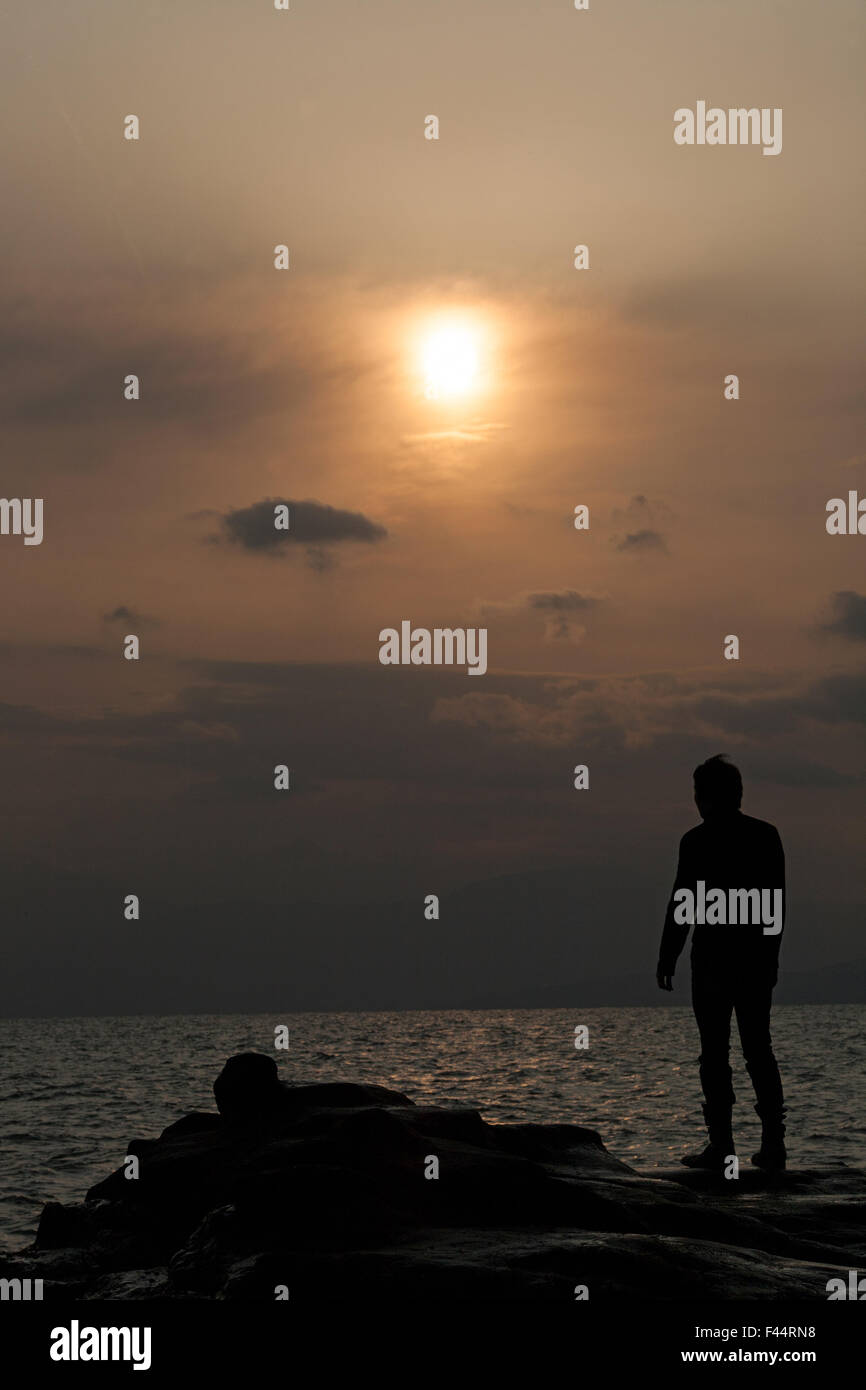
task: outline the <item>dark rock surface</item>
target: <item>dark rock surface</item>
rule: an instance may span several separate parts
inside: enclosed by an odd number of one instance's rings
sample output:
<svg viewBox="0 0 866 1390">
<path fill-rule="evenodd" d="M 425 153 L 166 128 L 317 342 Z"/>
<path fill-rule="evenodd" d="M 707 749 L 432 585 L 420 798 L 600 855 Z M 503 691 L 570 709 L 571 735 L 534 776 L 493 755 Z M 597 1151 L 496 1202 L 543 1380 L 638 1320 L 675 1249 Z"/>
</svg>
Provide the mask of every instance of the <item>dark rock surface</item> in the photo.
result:
<svg viewBox="0 0 866 1390">
<path fill-rule="evenodd" d="M 866 1173 L 844 1166 L 767 1176 L 744 1163 L 736 1183 L 684 1168 L 645 1177 L 610 1155 L 595 1132 L 576 1125 L 490 1125 L 476 1111 L 423 1108 L 384 1087 L 349 1084 L 290 1086 L 280 1082 L 272 1058 L 248 1053 L 228 1060 L 214 1086 L 220 1113 L 192 1113 L 168 1127 L 158 1139 L 131 1141 L 127 1152 L 139 1158 L 140 1177 L 127 1178 L 123 1166 L 94 1186 L 80 1205 L 46 1204 L 34 1245 L 0 1263 L 0 1277 L 43 1278 L 45 1299 L 205 1299 L 274 1300 L 276 1286 L 287 1285 L 291 1300 L 574 1300 L 576 1285 L 588 1286 L 590 1300 L 751 1298 L 825 1300 L 827 1279 L 866 1269 Z M 436 1159 L 439 1178 L 425 1177 Z"/>
</svg>

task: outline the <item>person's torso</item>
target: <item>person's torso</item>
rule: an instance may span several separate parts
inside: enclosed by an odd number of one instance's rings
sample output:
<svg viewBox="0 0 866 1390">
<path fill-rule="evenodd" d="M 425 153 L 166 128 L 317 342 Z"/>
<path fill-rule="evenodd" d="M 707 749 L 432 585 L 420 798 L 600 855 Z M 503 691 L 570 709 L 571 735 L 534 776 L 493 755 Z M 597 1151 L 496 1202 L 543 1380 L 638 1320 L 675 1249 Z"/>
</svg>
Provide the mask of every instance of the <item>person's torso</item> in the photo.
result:
<svg viewBox="0 0 866 1390">
<path fill-rule="evenodd" d="M 687 838 L 686 873 L 680 883 L 694 893 L 694 919 L 692 941 L 692 961 L 705 965 L 750 962 L 758 969 L 775 957 L 783 920 L 784 901 L 783 864 L 777 833 L 770 824 L 738 813 L 719 821 L 707 821 L 693 830 Z"/>
</svg>

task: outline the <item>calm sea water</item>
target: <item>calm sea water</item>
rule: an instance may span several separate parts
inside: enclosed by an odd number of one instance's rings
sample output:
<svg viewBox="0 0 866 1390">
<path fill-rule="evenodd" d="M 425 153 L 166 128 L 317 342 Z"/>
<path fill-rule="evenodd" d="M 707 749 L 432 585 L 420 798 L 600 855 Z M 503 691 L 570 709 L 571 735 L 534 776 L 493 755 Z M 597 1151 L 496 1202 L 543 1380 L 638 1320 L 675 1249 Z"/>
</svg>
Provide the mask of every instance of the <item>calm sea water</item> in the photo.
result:
<svg viewBox="0 0 866 1390">
<path fill-rule="evenodd" d="M 487 1120 L 581 1123 L 597 1129 L 611 1152 L 642 1170 L 668 1165 L 702 1138 L 695 1024 L 688 1007 L 554 1010 L 143 1017 L 0 1021 L 0 1241 L 8 1249 L 31 1240 L 45 1200 L 73 1201 L 120 1163 L 131 1138 L 150 1137 L 190 1110 L 215 1109 L 211 1086 L 226 1057 L 240 1050 L 261 1050 L 275 1056 L 284 1079 L 299 1081 L 349 1080 L 383 1084 L 405 1092 L 416 1102 L 478 1108 Z M 792 1160 L 801 1165 L 866 1164 L 866 1006 L 785 1006 L 774 1010 L 774 1043 L 789 1098 Z M 760 1131 L 747 1076 L 733 1048 L 740 1152 L 749 1152 Z M 284 1022 L 290 1028 L 290 1052 L 273 1052 L 274 1027 Z M 589 1027 L 589 1050 L 574 1049 L 574 1028 L 579 1022 Z"/>
</svg>

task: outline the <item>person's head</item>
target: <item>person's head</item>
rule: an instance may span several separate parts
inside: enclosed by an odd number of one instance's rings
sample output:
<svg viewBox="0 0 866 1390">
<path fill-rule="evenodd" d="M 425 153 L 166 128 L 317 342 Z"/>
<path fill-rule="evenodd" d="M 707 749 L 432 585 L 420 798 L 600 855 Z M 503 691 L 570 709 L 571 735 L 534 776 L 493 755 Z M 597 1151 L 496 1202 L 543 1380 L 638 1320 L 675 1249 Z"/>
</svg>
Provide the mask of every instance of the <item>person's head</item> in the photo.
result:
<svg viewBox="0 0 866 1390">
<path fill-rule="evenodd" d="M 717 755 L 698 766 L 694 772 L 694 799 L 702 819 L 736 811 L 740 808 L 743 791 L 742 780 L 739 770 L 722 755 Z"/>
</svg>

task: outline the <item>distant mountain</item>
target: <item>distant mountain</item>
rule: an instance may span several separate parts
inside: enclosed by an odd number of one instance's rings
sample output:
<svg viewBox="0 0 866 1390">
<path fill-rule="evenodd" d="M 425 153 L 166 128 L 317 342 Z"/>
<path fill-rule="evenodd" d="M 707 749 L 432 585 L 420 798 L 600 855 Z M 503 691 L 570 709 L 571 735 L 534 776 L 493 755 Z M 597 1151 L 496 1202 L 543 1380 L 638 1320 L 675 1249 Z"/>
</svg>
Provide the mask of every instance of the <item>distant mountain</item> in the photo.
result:
<svg viewBox="0 0 866 1390">
<path fill-rule="evenodd" d="M 866 1003 L 866 958 L 853 961 L 826 966 L 807 972 L 781 972 L 777 994 L 778 1002 L 789 1004 L 802 1003 L 830 1004 Z"/>
<path fill-rule="evenodd" d="M 680 961 L 673 997 L 655 988 L 654 969 L 669 884 L 667 867 L 636 857 L 629 874 L 614 874 L 606 857 L 566 869 L 511 874 L 453 888 L 438 884 L 434 865 L 420 876 L 416 893 L 378 902 L 345 893 L 343 901 L 312 901 L 294 889 L 290 864 L 280 891 L 249 884 L 238 896 L 203 901 L 150 887 L 141 923 L 125 922 L 121 908 L 128 885 L 122 868 L 100 877 L 35 871 L 2 903 L 6 952 L 0 979 L 0 1015 L 29 1016 L 156 1013 L 401 1010 L 690 1004 L 688 954 Z M 860 955 L 861 917 L 855 905 L 812 904 L 800 894 L 786 934 L 779 1002 L 866 1003 L 866 963 Z M 425 898 L 440 892 L 438 919 L 425 916 Z M 806 930 L 815 920 L 823 923 L 820 940 Z M 807 967 L 832 955 L 846 963 Z"/>
</svg>

